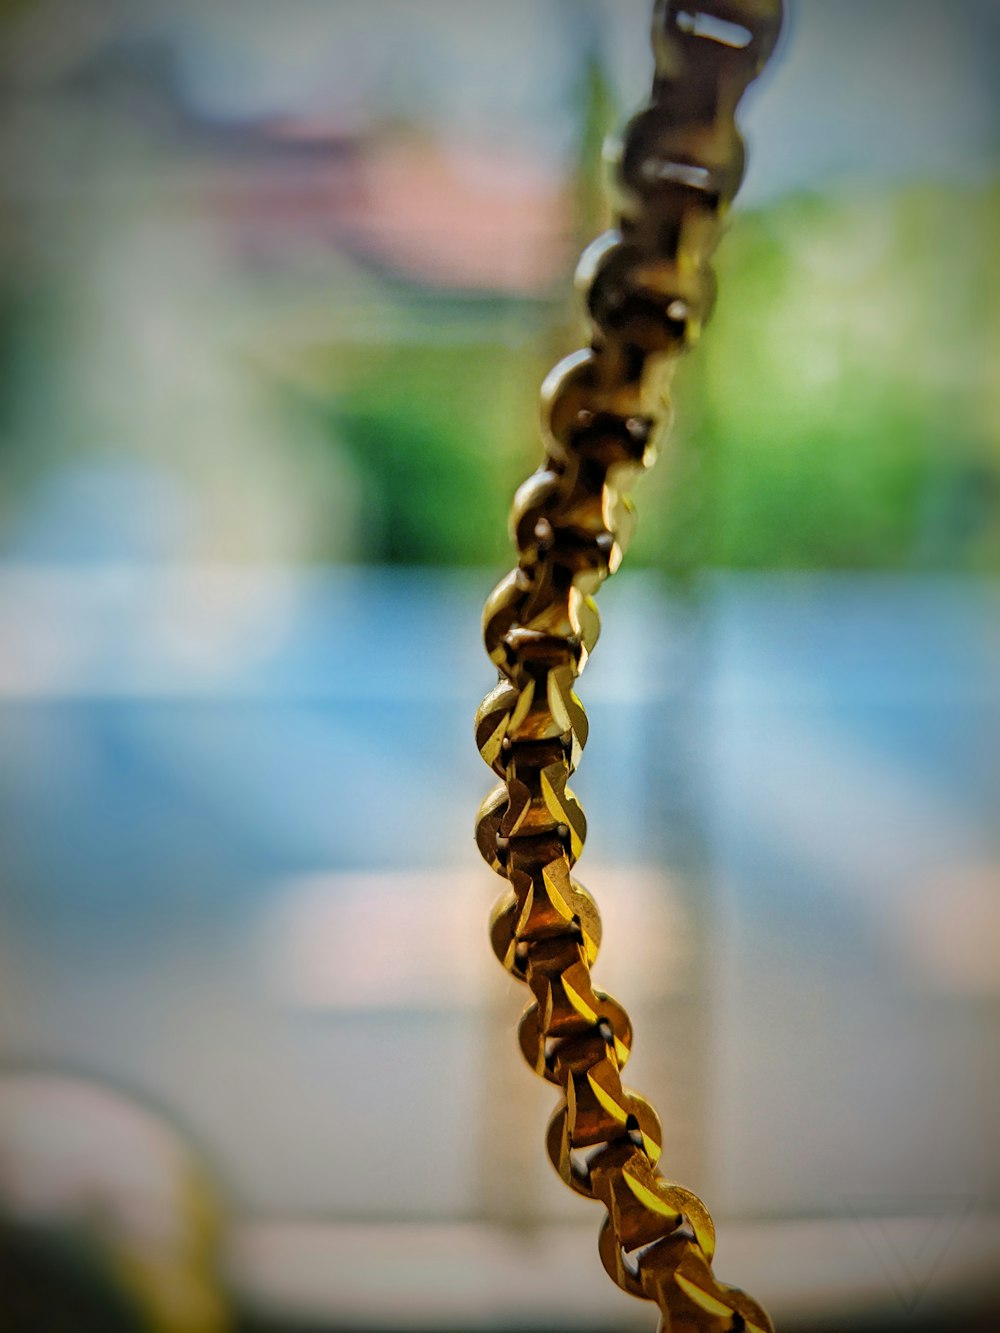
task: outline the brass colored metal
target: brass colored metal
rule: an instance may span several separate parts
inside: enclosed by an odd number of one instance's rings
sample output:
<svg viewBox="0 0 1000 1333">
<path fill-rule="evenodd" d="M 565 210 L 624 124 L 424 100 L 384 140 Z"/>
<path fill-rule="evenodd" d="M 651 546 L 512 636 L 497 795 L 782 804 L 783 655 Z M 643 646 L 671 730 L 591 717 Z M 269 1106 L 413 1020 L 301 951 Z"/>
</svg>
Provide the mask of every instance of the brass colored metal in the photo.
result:
<svg viewBox="0 0 1000 1333">
<path fill-rule="evenodd" d="M 519 1023 L 520 1048 L 532 1070 L 560 1088 L 561 1100 L 546 1133 L 549 1158 L 566 1185 L 607 1209 L 598 1246 L 605 1268 L 622 1290 L 657 1303 L 663 1333 L 769 1333 L 772 1324 L 757 1302 L 713 1276 L 714 1227 L 701 1199 L 656 1171 L 663 1137 L 655 1110 L 620 1080 L 632 1043 L 632 1025 L 622 1006 L 591 983 L 602 930 L 596 904 L 571 874 L 587 834 L 584 815 L 568 784 L 587 739 L 587 719 L 573 686 L 598 638 L 599 619 L 592 595 L 622 561 L 632 524 L 632 505 L 624 491 L 651 462 L 667 413 L 666 387 L 676 356 L 694 343 L 712 307 L 715 286 L 710 261 L 724 215 L 743 176 L 744 146 L 733 117 L 740 98 L 773 50 L 781 24 L 782 0 L 656 0 L 651 28 L 656 72 L 650 102 L 627 125 L 616 158 L 618 225 L 585 250 L 576 276 L 593 331 L 590 346 L 569 356 L 550 373 L 541 389 L 545 461 L 515 495 L 510 523 L 520 562 L 487 599 L 483 621 L 486 648 L 501 677 L 475 716 L 480 754 L 501 780 L 480 807 L 475 835 L 485 861 L 509 883 L 490 920 L 491 944 L 504 967 L 531 989 L 533 1001 Z"/>
</svg>

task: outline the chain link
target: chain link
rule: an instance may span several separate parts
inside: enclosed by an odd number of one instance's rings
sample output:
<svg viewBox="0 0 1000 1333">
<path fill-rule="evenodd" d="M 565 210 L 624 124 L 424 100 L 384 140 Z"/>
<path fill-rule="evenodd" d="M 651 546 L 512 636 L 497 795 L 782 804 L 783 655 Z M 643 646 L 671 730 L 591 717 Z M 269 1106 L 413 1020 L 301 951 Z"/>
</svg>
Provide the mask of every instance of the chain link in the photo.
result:
<svg viewBox="0 0 1000 1333">
<path fill-rule="evenodd" d="M 583 252 L 576 276 L 592 329 L 591 345 L 557 365 L 542 385 L 543 465 L 515 494 L 510 522 L 520 561 L 486 600 L 483 622 L 486 649 L 501 675 L 475 716 L 477 747 L 500 781 L 480 807 L 475 835 L 484 859 L 509 883 L 490 920 L 491 945 L 504 967 L 529 987 L 534 999 L 519 1021 L 519 1044 L 529 1067 L 562 1091 L 545 1139 L 551 1163 L 568 1186 L 607 1209 L 598 1245 L 605 1268 L 622 1290 L 657 1303 L 663 1333 L 770 1333 L 771 1323 L 757 1302 L 713 1276 L 714 1227 L 706 1206 L 693 1193 L 657 1172 L 663 1134 L 654 1108 L 620 1080 L 632 1045 L 632 1024 L 621 1005 L 591 982 L 602 931 L 596 903 L 571 874 L 587 835 L 584 815 L 568 784 L 587 740 L 587 717 L 573 687 L 599 635 L 599 619 L 592 595 L 621 563 L 634 522 L 628 486 L 654 459 L 657 435 L 667 423 L 666 387 L 677 354 L 694 344 L 713 304 L 715 285 L 710 263 L 722 220 L 743 176 L 745 147 L 734 120 L 737 103 L 774 48 L 781 24 L 782 0 L 656 0 L 652 26 L 655 73 L 651 101 L 627 125 L 614 159 L 618 193 L 617 225 Z"/>
</svg>

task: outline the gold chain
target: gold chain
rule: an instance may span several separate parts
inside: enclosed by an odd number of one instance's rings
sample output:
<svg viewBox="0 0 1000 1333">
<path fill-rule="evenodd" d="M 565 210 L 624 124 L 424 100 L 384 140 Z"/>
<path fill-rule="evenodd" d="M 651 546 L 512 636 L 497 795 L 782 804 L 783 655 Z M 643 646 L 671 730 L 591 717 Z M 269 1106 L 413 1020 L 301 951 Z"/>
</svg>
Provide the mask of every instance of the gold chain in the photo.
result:
<svg viewBox="0 0 1000 1333">
<path fill-rule="evenodd" d="M 651 99 L 625 129 L 615 164 L 619 197 L 617 226 L 587 248 L 576 273 L 592 328 L 592 344 L 556 365 L 541 388 L 545 462 L 515 495 L 510 522 L 520 562 L 489 596 L 484 612 L 484 643 L 501 676 L 476 713 L 476 738 L 481 754 L 501 780 L 479 809 L 476 836 L 483 857 L 510 884 L 490 919 L 492 946 L 505 968 L 530 988 L 534 999 L 519 1022 L 520 1047 L 532 1070 L 558 1087 L 562 1098 L 546 1132 L 549 1157 L 566 1185 L 607 1208 L 598 1247 L 608 1274 L 623 1290 L 658 1304 L 663 1333 L 772 1329 L 756 1301 L 713 1276 L 714 1227 L 706 1206 L 692 1192 L 657 1173 L 663 1133 L 652 1105 L 620 1082 L 633 1039 L 626 1010 L 590 980 L 602 932 L 595 902 L 570 873 L 584 845 L 584 813 L 567 785 L 587 739 L 587 718 L 573 688 L 600 631 L 593 593 L 620 565 L 632 526 L 632 505 L 624 491 L 651 462 L 667 411 L 666 386 L 677 354 L 694 343 L 714 301 L 714 278 L 709 261 L 719 236 L 721 220 L 742 179 L 745 147 L 733 119 L 738 102 L 774 48 L 781 22 L 782 0 L 656 0 L 652 28 L 655 74 Z"/>
</svg>

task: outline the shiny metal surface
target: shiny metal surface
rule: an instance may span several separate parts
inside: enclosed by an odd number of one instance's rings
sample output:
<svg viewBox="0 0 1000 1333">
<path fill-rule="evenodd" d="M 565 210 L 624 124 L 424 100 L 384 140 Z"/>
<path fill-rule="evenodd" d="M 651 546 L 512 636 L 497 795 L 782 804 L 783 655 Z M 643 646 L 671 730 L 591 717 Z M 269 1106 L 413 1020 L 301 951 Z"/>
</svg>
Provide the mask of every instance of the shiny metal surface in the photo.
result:
<svg viewBox="0 0 1000 1333">
<path fill-rule="evenodd" d="M 531 989 L 533 1000 L 519 1023 L 520 1048 L 532 1070 L 561 1089 L 562 1099 L 549 1124 L 546 1145 L 552 1164 L 570 1189 L 605 1206 L 598 1250 L 606 1270 L 621 1289 L 657 1304 L 665 1331 L 771 1330 L 769 1318 L 753 1298 L 718 1281 L 712 1270 L 716 1234 L 707 1207 L 696 1195 L 657 1171 L 663 1135 L 655 1109 L 620 1080 L 633 1040 L 626 1010 L 590 980 L 602 933 L 596 904 L 571 873 L 587 836 L 584 814 L 568 784 L 587 740 L 587 719 L 573 686 L 598 638 L 599 620 L 592 595 L 622 561 L 633 521 L 629 484 L 650 463 L 667 416 L 666 388 L 676 356 L 694 343 L 714 303 L 711 258 L 723 217 L 744 173 L 744 145 L 733 118 L 739 100 L 774 48 L 783 15 L 780 0 L 709 0 L 692 10 L 674 0 L 657 0 L 651 28 L 656 67 L 651 102 L 629 122 L 616 155 L 618 225 L 586 249 L 576 275 L 592 330 L 591 347 L 570 355 L 551 372 L 541 390 L 545 462 L 515 495 L 510 523 L 520 562 L 487 599 L 483 620 L 486 649 L 501 676 L 475 716 L 480 755 L 501 779 L 479 808 L 476 835 L 481 854 L 509 886 L 492 913 L 491 942 L 501 964 Z"/>
</svg>

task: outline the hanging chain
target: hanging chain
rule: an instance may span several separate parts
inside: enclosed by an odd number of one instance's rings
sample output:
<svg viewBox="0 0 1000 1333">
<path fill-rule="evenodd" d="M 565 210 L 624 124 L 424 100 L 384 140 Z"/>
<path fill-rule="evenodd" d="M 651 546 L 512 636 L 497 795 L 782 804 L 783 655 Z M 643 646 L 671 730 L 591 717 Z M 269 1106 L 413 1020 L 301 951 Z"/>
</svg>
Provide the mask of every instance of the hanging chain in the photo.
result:
<svg viewBox="0 0 1000 1333">
<path fill-rule="evenodd" d="M 547 1153 L 565 1184 L 608 1210 L 599 1236 L 599 1255 L 619 1287 L 660 1307 L 662 1333 L 769 1332 L 772 1324 L 757 1302 L 713 1276 L 714 1226 L 705 1205 L 693 1193 L 657 1172 L 663 1133 L 653 1106 L 620 1081 L 632 1044 L 632 1025 L 623 1007 L 591 982 L 602 929 L 595 902 L 571 874 L 587 832 L 583 812 L 567 784 L 587 739 L 587 718 L 573 687 L 598 637 L 599 621 L 592 595 L 621 562 L 633 524 L 633 507 L 624 490 L 654 459 L 656 435 L 667 419 L 666 387 L 677 354 L 693 344 L 711 309 L 715 289 L 710 260 L 725 212 L 742 179 L 745 149 L 734 120 L 737 103 L 774 48 L 781 22 L 781 0 L 656 0 L 652 29 L 655 71 L 651 101 L 628 123 L 615 162 L 619 200 L 617 226 L 586 249 L 576 274 L 592 329 L 591 345 L 556 365 L 541 388 L 545 462 L 516 492 L 510 522 L 520 562 L 489 596 L 484 612 L 484 643 L 501 676 L 476 713 L 476 738 L 481 754 L 501 780 L 479 808 L 476 836 L 483 857 L 510 885 L 491 915 L 491 945 L 505 968 L 528 986 L 534 998 L 519 1023 L 519 1045 L 531 1069 L 558 1087 L 562 1098 L 547 1130 Z"/>
</svg>

